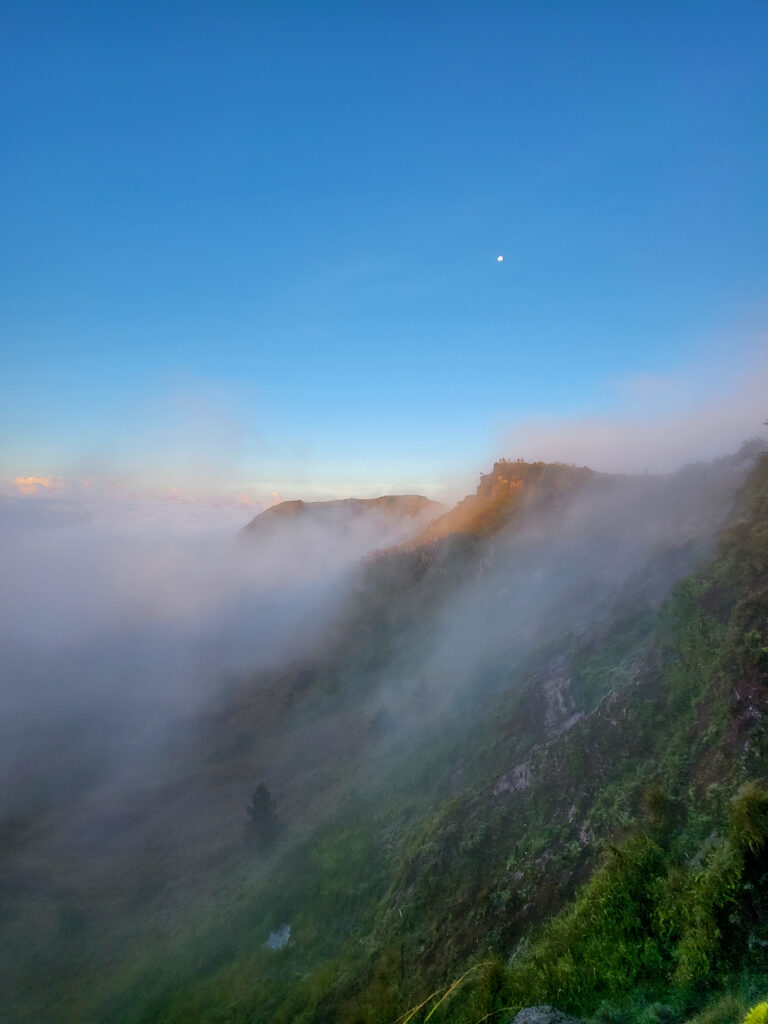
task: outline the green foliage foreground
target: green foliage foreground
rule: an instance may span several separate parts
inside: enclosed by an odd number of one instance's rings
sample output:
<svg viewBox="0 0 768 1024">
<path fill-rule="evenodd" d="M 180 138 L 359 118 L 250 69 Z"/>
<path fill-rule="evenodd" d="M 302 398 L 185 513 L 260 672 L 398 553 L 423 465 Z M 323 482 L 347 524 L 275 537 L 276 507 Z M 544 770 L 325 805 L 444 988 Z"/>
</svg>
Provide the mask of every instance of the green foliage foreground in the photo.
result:
<svg viewBox="0 0 768 1024">
<path fill-rule="evenodd" d="M 606 1024 L 682 1022 L 696 1008 L 709 1005 L 696 1019 L 697 1024 L 736 1023 L 744 1013 L 744 999 L 721 995 L 723 987 L 768 987 L 762 948 L 768 912 L 765 890 L 768 844 L 768 790 L 752 782 L 744 785 L 732 803 L 728 832 L 712 844 L 701 862 L 682 864 L 664 846 L 664 837 L 638 830 L 621 845 L 611 848 L 602 866 L 578 895 L 572 907 L 552 920 L 508 968 L 496 963 L 478 980 L 462 975 L 454 985 L 437 992 L 407 1014 L 404 1021 L 427 1021 L 451 994 L 456 996 L 450 1010 L 440 1019 L 470 1023 L 483 1008 L 489 1020 L 527 1005 L 547 1003 Z M 761 1024 L 768 1019 L 768 1003 L 762 1003 L 749 1012 L 744 1024 Z M 763 889 L 758 906 L 754 899 L 757 889 Z M 466 991 L 454 992 L 462 982 Z"/>
<path fill-rule="evenodd" d="M 86 916 L 66 915 L 49 949 L 61 981 L 53 994 L 70 1002 L 59 1016 L 51 996 L 28 1020 L 126 1021 L 135 1024 L 356 1024 L 509 1024 L 520 1007 L 548 1003 L 594 1024 L 741 1024 L 765 1024 L 768 989 L 768 621 L 768 459 L 763 459 L 742 494 L 713 559 L 677 585 L 660 607 L 629 598 L 601 628 L 576 637 L 557 634 L 472 700 L 441 715 L 421 715 L 419 704 L 407 705 L 414 721 L 402 739 L 379 715 L 365 737 L 377 753 L 355 771 L 355 786 L 299 831 L 281 795 L 280 816 L 267 786 L 259 786 L 247 808 L 246 839 L 223 866 L 217 885 L 172 929 L 148 933 L 141 902 L 126 923 L 141 930 L 139 942 L 95 978 L 77 947 L 99 933 Z M 555 733 L 543 727 L 542 685 L 553 677 L 569 676 L 576 714 L 571 726 Z M 362 636 L 359 659 L 344 660 L 349 686 L 364 683 L 375 630 Z M 264 948 L 268 934 L 290 923 L 292 939 L 280 950 Z M 35 991 L 31 972 L 24 997 Z"/>
<path fill-rule="evenodd" d="M 629 988 L 646 994 L 647 1000 L 662 996 L 681 1012 L 746 968 L 759 972 L 760 957 L 749 952 L 762 943 L 766 922 L 766 850 L 768 846 L 768 790 L 752 782 L 745 784 L 733 801 L 727 833 L 712 844 L 700 863 L 684 863 L 663 847 L 663 838 L 638 831 L 621 846 L 612 848 L 605 862 L 579 894 L 573 906 L 544 929 L 532 952 L 512 966 L 507 984 L 511 1002 L 550 1002 L 576 1013 L 590 1013 L 603 1001 L 621 1002 Z"/>
</svg>

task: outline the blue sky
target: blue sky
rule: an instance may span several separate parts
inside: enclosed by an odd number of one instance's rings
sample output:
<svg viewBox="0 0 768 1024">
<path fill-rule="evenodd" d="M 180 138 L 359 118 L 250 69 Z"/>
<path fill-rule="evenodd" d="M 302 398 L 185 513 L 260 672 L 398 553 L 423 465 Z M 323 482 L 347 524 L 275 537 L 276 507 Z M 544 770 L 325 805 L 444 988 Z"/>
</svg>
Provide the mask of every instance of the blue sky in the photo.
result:
<svg viewBox="0 0 768 1024">
<path fill-rule="evenodd" d="M 3 474 L 105 474 L 234 488 L 364 492 L 379 487 L 410 487 L 466 465 L 476 474 L 495 454 L 506 424 L 549 417 L 611 415 L 622 402 L 622 380 L 679 377 L 705 360 L 712 339 L 762 317 L 768 260 L 768 8 L 762 3 L 228 3 L 25 3 L 6 2 L 0 14 L 3 159 L 0 163 L 0 422 Z"/>
</svg>

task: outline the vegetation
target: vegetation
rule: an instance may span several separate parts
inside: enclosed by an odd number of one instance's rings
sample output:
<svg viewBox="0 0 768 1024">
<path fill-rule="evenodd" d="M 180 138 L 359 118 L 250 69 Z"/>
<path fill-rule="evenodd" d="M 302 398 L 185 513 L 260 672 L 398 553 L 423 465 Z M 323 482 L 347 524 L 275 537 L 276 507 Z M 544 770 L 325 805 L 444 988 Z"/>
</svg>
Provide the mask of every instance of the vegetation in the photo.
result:
<svg viewBox="0 0 768 1024">
<path fill-rule="evenodd" d="M 768 1021 L 768 1002 L 762 1002 L 751 1009 L 745 1018 L 744 1024 L 766 1024 Z"/>
<path fill-rule="evenodd" d="M 268 849 L 274 842 L 280 827 L 276 811 L 276 803 L 273 795 L 262 781 L 252 795 L 251 800 L 247 808 L 248 828 L 249 840 L 257 848 L 263 850 Z"/>
<path fill-rule="evenodd" d="M 280 711 L 280 727 L 301 732 L 314 715 L 337 715 L 348 733 L 359 732 L 360 755 L 352 784 L 324 788 L 306 771 L 307 805 L 324 810 L 278 826 L 275 797 L 261 782 L 247 807 L 248 828 L 262 856 L 234 851 L 205 895 L 172 934 L 146 932 L 109 975 L 91 983 L 71 1019 L 148 1022 L 269 1022 L 273 1024 L 508 1023 L 520 1007 L 546 1002 L 595 1024 L 755 1024 L 766 1018 L 768 986 L 768 550 L 768 458 L 759 460 L 711 557 L 658 602 L 639 585 L 580 632 L 546 634 L 512 667 L 487 666 L 471 702 L 434 691 L 412 667 L 422 663 L 413 623 L 433 609 L 429 589 L 410 599 L 413 575 L 424 568 L 407 553 L 381 571 L 375 606 L 356 597 L 359 615 L 341 660 L 312 666 L 311 685 L 294 680 L 301 706 Z M 366 703 L 366 688 L 382 665 L 394 665 L 410 684 L 390 707 Z M 69 913 L 60 926 L 85 945 L 93 928 L 88 916 Z M 215 763 L 222 773 L 250 763 L 253 740 Z M 268 934 L 290 923 L 292 941 L 282 950 L 264 948 Z M 501 506 L 491 483 L 481 510 L 483 532 Z M 434 590 L 447 587 L 459 570 L 447 559 Z M 345 717 L 350 693 L 360 694 L 360 721 Z M 515 464 L 504 464 L 502 476 L 511 481 Z M 59 959 L 62 979 L 74 963 Z M 145 921 L 146 905 L 137 904 L 136 919 Z M 394 663 L 390 654 L 397 643 L 404 654 Z M 462 559 L 473 544 L 462 539 Z"/>
</svg>

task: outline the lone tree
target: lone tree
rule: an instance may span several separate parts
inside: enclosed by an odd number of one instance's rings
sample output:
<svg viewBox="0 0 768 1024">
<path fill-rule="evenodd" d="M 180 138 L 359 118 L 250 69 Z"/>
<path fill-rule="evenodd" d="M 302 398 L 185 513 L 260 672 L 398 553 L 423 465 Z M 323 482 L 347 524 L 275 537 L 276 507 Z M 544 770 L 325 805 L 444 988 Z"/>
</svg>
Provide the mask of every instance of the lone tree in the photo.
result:
<svg viewBox="0 0 768 1024">
<path fill-rule="evenodd" d="M 276 802 L 267 786 L 262 781 L 253 793 L 247 809 L 249 839 L 258 849 L 266 849 L 273 843 L 280 827 L 276 812 Z"/>
</svg>

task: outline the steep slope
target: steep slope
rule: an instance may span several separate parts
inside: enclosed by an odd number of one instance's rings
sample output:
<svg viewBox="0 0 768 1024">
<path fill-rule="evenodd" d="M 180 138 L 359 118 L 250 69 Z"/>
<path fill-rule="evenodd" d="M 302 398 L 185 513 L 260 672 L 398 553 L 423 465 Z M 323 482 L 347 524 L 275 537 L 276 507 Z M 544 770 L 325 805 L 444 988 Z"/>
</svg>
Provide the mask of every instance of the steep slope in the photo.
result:
<svg viewBox="0 0 768 1024">
<path fill-rule="evenodd" d="M 389 1021 L 482 958 L 492 958 L 435 1018 L 467 1022 L 530 1002 L 552 1002 L 583 1014 L 613 999 L 612 1020 L 681 1020 L 705 1000 L 741 985 L 745 998 L 757 998 L 768 981 L 764 975 L 768 893 L 765 871 L 768 801 L 757 784 L 768 770 L 765 717 L 768 706 L 768 460 L 763 459 L 742 494 L 712 563 L 679 585 L 650 625 L 617 616 L 599 636 L 541 665 L 522 691 L 500 694 L 485 707 L 463 707 L 464 719 L 446 718 L 421 734 L 419 750 L 396 740 L 389 745 L 384 771 L 368 781 L 363 803 L 356 797 L 284 867 L 286 887 L 271 903 L 261 928 L 291 920 L 296 938 L 280 956 L 253 953 L 218 974 L 212 987 L 201 981 L 162 1019 L 183 1020 L 193 1007 L 234 1020 Z M 561 698 L 565 687 L 606 693 L 591 712 L 562 717 Z M 608 857 L 569 910 L 574 888 Z M 541 931 L 542 921 L 562 906 L 562 915 Z M 307 945 L 314 945 L 315 965 L 308 973 Z"/>
<path fill-rule="evenodd" d="M 198 978 L 191 997 L 162 1011 L 168 1020 L 183 1020 L 192 1006 L 228 1013 L 233 1020 L 390 1021 L 479 959 L 499 957 L 454 999 L 442 1019 L 470 1022 L 505 1006 L 547 1001 L 584 1013 L 613 998 L 622 1020 L 633 1020 L 625 989 L 642 1004 L 664 999 L 669 1020 L 682 1020 L 711 991 L 738 983 L 760 986 L 765 879 L 759 866 L 763 840 L 759 789 L 746 816 L 752 837 L 747 843 L 728 830 L 729 802 L 746 782 L 766 774 L 765 742 L 768 464 L 764 459 L 751 477 L 710 567 L 682 583 L 650 620 L 642 605 L 617 607 L 597 633 L 539 649 L 483 702 L 460 702 L 460 715 L 421 716 L 417 746 L 401 735 L 385 740 L 386 755 L 358 777 L 360 794 L 347 797 L 335 818 L 282 864 L 280 894 L 265 901 L 261 930 L 290 921 L 294 938 L 280 957 L 255 951 L 217 974 L 212 988 Z M 535 936 L 550 913 L 566 907 L 578 885 L 594 871 L 611 844 L 620 844 L 577 903 L 557 924 Z M 598 910 L 605 905 L 616 927 L 610 933 Z M 728 907 L 736 908 L 737 926 L 727 924 Z M 510 969 L 499 966 L 517 949 L 517 959 Z M 751 791 L 742 789 L 740 816 Z M 737 865 L 723 879 L 721 864 Z"/>
<path fill-rule="evenodd" d="M 590 877 L 613 898 L 616 869 L 598 867 L 609 842 L 648 868 L 651 888 L 666 893 L 690 859 L 724 858 L 729 799 L 743 783 L 765 773 L 763 720 L 768 467 L 758 463 L 717 546 L 712 541 L 746 465 L 742 457 L 666 479 L 606 477 L 567 467 L 500 463 L 450 530 L 368 557 L 336 629 L 312 655 L 274 671 L 240 679 L 177 736 L 172 769 L 143 792 L 124 797 L 111 851 L 94 839 L 100 871 L 73 871 L 65 848 L 57 848 L 59 911 L 31 959 L 29 918 L 8 900 L 4 938 L 12 951 L 15 998 L 30 1020 L 389 1022 L 476 963 L 489 960 L 432 1019 L 474 1022 L 490 1012 L 544 999 L 586 1014 L 607 998 L 619 1004 L 621 971 L 647 998 L 675 998 L 677 1019 L 696 1005 L 668 969 L 690 927 L 676 918 L 661 946 L 648 923 L 659 903 L 630 896 L 638 920 L 611 938 L 616 948 L 651 950 L 631 975 L 595 940 L 589 892 L 577 924 L 570 923 L 569 900 Z M 273 791 L 283 831 L 269 850 L 249 849 L 243 842 L 246 804 L 259 779 Z M 753 921 L 761 905 L 754 863 L 746 861 L 739 884 L 758 894 L 755 913 L 739 898 L 748 934 L 726 938 L 736 976 L 758 971 L 750 956 L 766 938 Z M 569 967 L 568 946 L 583 942 L 594 954 L 592 966 Z M 642 808 L 653 804 L 671 808 L 664 836 Z M 716 985 L 726 985 L 715 940 L 706 960 Z M 291 925 L 291 938 L 280 951 L 264 947 L 269 935 Z M 654 846 L 628 846 L 646 816 Z M 31 849 L 21 823 L 15 849 L 29 867 Z M 703 908 L 697 919 L 708 934 L 725 926 Z M 563 913 L 559 932 L 541 931 L 544 920 Z M 50 913 L 36 894 L 38 915 Z M 117 871 L 121 891 L 108 889 Z"/>
<path fill-rule="evenodd" d="M 495 463 L 491 474 L 482 474 L 475 494 L 467 496 L 454 507 L 429 525 L 409 546 L 416 547 L 454 534 L 469 534 L 475 536 L 489 536 L 505 528 L 525 506 L 529 512 L 541 508 L 559 508 L 579 489 L 596 476 L 593 470 L 557 464 L 514 462 L 504 459 Z"/>
</svg>

